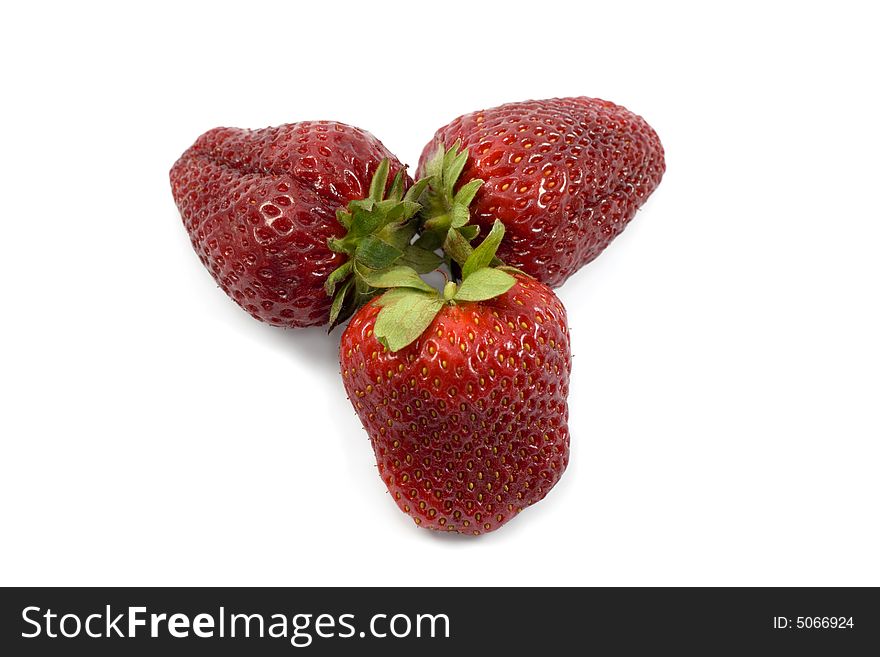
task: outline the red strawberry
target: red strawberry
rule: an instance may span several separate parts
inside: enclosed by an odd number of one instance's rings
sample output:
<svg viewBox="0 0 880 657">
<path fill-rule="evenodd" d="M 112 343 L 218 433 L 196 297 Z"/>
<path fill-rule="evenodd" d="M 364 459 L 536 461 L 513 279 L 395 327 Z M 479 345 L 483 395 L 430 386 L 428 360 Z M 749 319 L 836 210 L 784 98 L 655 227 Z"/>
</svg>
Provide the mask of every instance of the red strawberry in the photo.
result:
<svg viewBox="0 0 880 657">
<path fill-rule="evenodd" d="M 370 133 L 341 123 L 322 121 L 296 123 L 258 130 L 218 128 L 205 133 L 177 160 L 170 173 L 172 192 L 196 252 L 222 289 L 253 316 L 276 326 L 295 327 L 326 324 L 330 320 L 332 288 L 340 286 L 335 310 L 341 320 L 372 294 L 352 273 L 351 259 L 355 254 L 376 269 L 392 265 L 408 247 L 415 226 L 397 232 L 418 206 L 401 202 L 408 180 L 399 161 Z M 389 169 L 394 178 L 388 201 L 382 201 Z M 351 206 L 350 201 L 367 198 L 372 189 L 371 198 Z M 350 229 L 353 221 L 360 224 L 359 230 Z M 350 212 L 338 212 L 348 204 Z"/>
<path fill-rule="evenodd" d="M 571 359 L 566 313 L 560 301 L 547 286 L 522 274 L 487 268 L 503 232 L 500 222 L 465 265 L 462 285 L 448 284 L 442 296 L 402 267 L 374 282 L 378 286 L 399 286 L 360 309 L 346 328 L 340 344 L 340 363 L 345 389 L 371 440 L 381 476 L 399 506 L 422 527 L 478 535 L 498 528 L 526 507 L 542 499 L 557 482 L 568 464 L 569 444 L 567 398 Z"/>
<path fill-rule="evenodd" d="M 436 174 L 439 166 L 431 166 L 432 156 L 440 146 L 450 147 L 458 141 L 472 156 L 464 167 L 459 182 L 481 179 L 485 182 L 470 206 L 473 223 L 487 229 L 497 217 L 506 225 L 508 237 L 497 253 L 505 263 L 519 268 L 551 286 L 558 286 L 578 269 L 595 258 L 620 233 L 661 180 L 665 169 L 664 152 L 657 134 L 642 118 L 611 102 L 581 97 L 511 103 L 459 117 L 438 131 L 421 155 L 417 176 Z M 453 204 L 451 196 L 440 199 L 434 214 L 448 212 Z"/>
</svg>

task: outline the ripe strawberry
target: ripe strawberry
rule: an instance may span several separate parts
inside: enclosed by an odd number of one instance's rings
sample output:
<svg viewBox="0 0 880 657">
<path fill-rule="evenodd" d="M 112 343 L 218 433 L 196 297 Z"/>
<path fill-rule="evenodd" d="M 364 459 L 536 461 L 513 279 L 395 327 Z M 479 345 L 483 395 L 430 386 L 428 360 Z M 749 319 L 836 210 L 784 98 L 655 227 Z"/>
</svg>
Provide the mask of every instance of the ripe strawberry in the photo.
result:
<svg viewBox="0 0 880 657">
<path fill-rule="evenodd" d="M 611 102 L 581 97 L 511 103 L 459 117 L 438 131 L 421 155 L 417 176 L 437 174 L 437 149 L 459 142 L 473 154 L 461 171 L 460 183 L 478 179 L 485 181 L 470 207 L 473 223 L 487 229 L 497 217 L 505 224 L 509 237 L 497 252 L 505 263 L 519 268 L 551 286 L 558 286 L 578 269 L 595 258 L 619 234 L 659 183 L 665 170 L 664 152 L 657 134 L 642 118 Z M 435 209 L 427 218 L 449 211 L 453 199 L 448 195 L 434 200 Z"/>
<path fill-rule="evenodd" d="M 402 196 L 409 182 L 400 163 L 374 136 L 360 129 L 336 122 L 319 121 L 290 124 L 257 130 L 217 128 L 202 135 L 173 166 L 170 173 L 172 192 L 195 250 L 222 289 L 254 317 L 277 326 L 296 327 L 325 324 L 331 320 L 342 320 L 374 293 L 353 273 L 353 258 L 377 270 L 395 263 L 409 248 L 415 222 L 406 223 L 419 207 Z M 385 200 L 386 183 L 389 172 L 396 177 Z M 335 307 L 331 308 L 331 296 L 337 288 Z"/>
<path fill-rule="evenodd" d="M 442 296 L 403 266 L 371 282 L 380 287 L 396 287 L 357 311 L 346 329 L 340 344 L 340 363 L 345 389 L 371 440 L 381 476 L 400 508 L 424 528 L 480 535 L 498 528 L 526 507 L 542 499 L 557 482 L 568 464 L 569 444 L 567 398 L 571 359 L 566 313 L 560 301 L 548 287 L 526 275 L 488 268 L 503 233 L 503 226 L 498 222 L 482 245 L 475 250 L 464 266 L 462 284 L 448 283 Z"/>
</svg>

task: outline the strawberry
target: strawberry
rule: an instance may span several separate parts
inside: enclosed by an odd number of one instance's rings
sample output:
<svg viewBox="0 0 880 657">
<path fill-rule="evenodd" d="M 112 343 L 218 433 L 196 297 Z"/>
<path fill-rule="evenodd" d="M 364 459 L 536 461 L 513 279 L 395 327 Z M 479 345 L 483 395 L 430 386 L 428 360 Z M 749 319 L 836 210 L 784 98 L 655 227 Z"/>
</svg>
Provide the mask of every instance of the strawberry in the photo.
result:
<svg viewBox="0 0 880 657">
<path fill-rule="evenodd" d="M 255 318 L 277 326 L 298 327 L 341 321 L 376 293 L 358 276 L 353 263 L 380 270 L 401 261 L 419 266 L 420 271 L 437 266 L 434 254 L 421 254 L 409 246 L 416 227 L 410 219 L 420 207 L 413 200 L 421 193 L 419 188 L 404 198 L 404 191 L 410 182 L 400 162 L 370 133 L 342 123 L 321 121 L 296 123 L 258 130 L 216 128 L 202 135 L 175 163 L 170 174 L 173 195 L 196 253 L 224 291 Z M 394 176 L 390 188 L 386 187 L 389 174 Z"/>
<path fill-rule="evenodd" d="M 457 182 L 466 184 L 477 179 L 485 181 L 470 206 L 473 223 L 487 229 L 497 217 L 506 225 L 508 238 L 499 249 L 499 256 L 505 263 L 519 268 L 551 286 L 557 286 L 598 255 L 618 235 L 657 186 L 665 172 L 664 150 L 656 133 L 642 118 L 611 102 L 581 97 L 511 103 L 459 117 L 438 130 L 421 155 L 417 176 L 437 175 L 446 147 L 458 143 L 474 154 L 456 174 Z M 452 187 L 444 194 L 437 195 L 426 221 L 449 212 L 453 205 Z"/>
<path fill-rule="evenodd" d="M 340 347 L 340 364 L 345 389 L 371 440 L 380 475 L 400 508 L 424 528 L 477 535 L 497 529 L 526 507 L 541 500 L 557 482 L 568 464 L 569 443 L 567 399 L 571 359 L 566 313 L 556 294 L 539 281 L 510 269 L 488 267 L 505 231 L 498 221 L 482 244 L 472 251 L 462 266 L 462 284 L 448 282 L 441 295 L 420 279 L 414 271 L 400 266 L 370 279 L 372 286 L 393 288 L 357 311 L 343 334 Z"/>
</svg>

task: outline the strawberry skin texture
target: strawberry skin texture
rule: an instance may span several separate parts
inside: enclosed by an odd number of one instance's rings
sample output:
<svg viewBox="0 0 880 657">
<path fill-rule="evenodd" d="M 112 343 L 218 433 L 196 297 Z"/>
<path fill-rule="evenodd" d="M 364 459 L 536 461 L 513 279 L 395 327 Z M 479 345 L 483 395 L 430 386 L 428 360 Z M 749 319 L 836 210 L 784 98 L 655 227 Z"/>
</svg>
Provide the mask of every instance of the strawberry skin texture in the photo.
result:
<svg viewBox="0 0 880 657">
<path fill-rule="evenodd" d="M 416 341 L 396 352 L 390 352 L 375 339 L 373 329 L 379 309 L 376 298 L 357 312 L 343 334 L 340 347 L 340 364 L 346 391 L 371 440 L 380 475 L 400 508 L 424 528 L 477 535 L 497 529 L 526 507 L 542 499 L 561 477 L 569 461 L 568 396 L 571 355 L 566 313 L 560 301 L 548 287 L 533 279 L 518 274 L 516 283 L 507 293 L 487 301 L 444 306 L 424 333 Z"/>
<path fill-rule="evenodd" d="M 327 324 L 331 300 L 322 287 L 328 275 L 346 260 L 344 255 L 329 250 L 327 239 L 345 234 L 335 217 L 335 211 L 352 200 L 367 197 L 372 176 L 382 159 L 389 158 L 392 177 L 403 166 L 371 133 L 341 123 L 326 121 L 309 121 L 256 130 L 217 128 L 203 134 L 176 162 L 170 172 L 172 193 L 196 253 L 223 290 L 256 319 L 281 327 L 300 327 Z"/>
<path fill-rule="evenodd" d="M 656 133 L 641 117 L 608 101 L 581 97 L 511 103 L 462 116 L 437 131 L 432 142 L 424 148 L 416 175 L 421 175 L 426 160 L 441 143 L 448 147 L 460 140 L 471 154 L 459 180 L 459 186 L 477 177 L 485 182 L 471 204 L 472 222 L 480 225 L 484 235 L 496 217 L 506 225 L 506 239 L 497 252 L 501 259 L 554 287 L 562 284 L 574 272 L 598 256 L 623 229 L 660 182 L 665 170 L 664 150 Z"/>
</svg>

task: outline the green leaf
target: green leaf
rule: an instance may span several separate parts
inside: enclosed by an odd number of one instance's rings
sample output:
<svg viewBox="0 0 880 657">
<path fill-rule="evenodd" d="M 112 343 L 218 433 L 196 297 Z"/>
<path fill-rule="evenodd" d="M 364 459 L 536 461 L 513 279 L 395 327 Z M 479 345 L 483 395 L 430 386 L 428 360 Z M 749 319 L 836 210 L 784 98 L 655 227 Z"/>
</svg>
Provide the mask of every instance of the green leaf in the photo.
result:
<svg viewBox="0 0 880 657">
<path fill-rule="evenodd" d="M 359 241 L 355 254 L 356 260 L 366 266 L 372 269 L 383 269 L 390 266 L 399 258 L 403 255 L 402 251 L 382 240 L 374 235 L 367 235 Z"/>
<path fill-rule="evenodd" d="M 416 222 L 408 222 L 389 224 L 375 234 L 378 238 L 403 252 L 405 252 L 412 242 L 417 228 Z"/>
<path fill-rule="evenodd" d="M 398 299 L 408 296 L 416 291 L 411 288 L 391 288 L 381 294 L 377 299 L 377 305 L 385 307 L 384 306 L 396 303 Z M 420 295 L 423 292 L 419 291 Z"/>
<path fill-rule="evenodd" d="M 402 200 L 404 192 L 403 190 L 404 182 L 404 170 L 402 169 L 396 173 L 389 191 L 387 197 L 392 200 L 398 201 Z"/>
<path fill-rule="evenodd" d="M 450 196 L 452 195 L 452 190 L 468 160 L 468 150 L 466 149 L 456 155 L 447 165 L 444 171 L 444 178 L 443 183 Z"/>
<path fill-rule="evenodd" d="M 480 227 L 475 224 L 469 224 L 464 226 L 459 229 L 460 234 L 467 240 L 470 242 L 474 240 L 478 236 L 480 231 Z"/>
<path fill-rule="evenodd" d="M 506 292 L 516 283 L 516 279 L 508 273 L 496 269 L 484 268 L 476 271 L 463 280 L 455 296 L 455 301 L 480 301 L 496 297 Z"/>
<path fill-rule="evenodd" d="M 347 277 L 348 277 L 352 269 L 352 260 L 348 260 L 332 272 L 325 281 L 324 288 L 328 296 L 333 296 L 336 286 Z"/>
<path fill-rule="evenodd" d="M 376 271 L 369 270 L 366 272 L 363 268 L 359 268 L 358 272 L 369 285 L 375 288 L 396 288 L 401 287 L 412 288 L 428 292 L 436 292 L 436 290 L 420 278 L 418 274 L 414 269 L 404 266 L 396 266 L 385 269 Z"/>
<path fill-rule="evenodd" d="M 396 223 L 402 220 L 404 216 L 405 207 L 402 202 L 387 200 L 377 204 L 377 209 L 384 217 L 384 224 Z"/>
<path fill-rule="evenodd" d="M 372 178 L 369 193 L 369 198 L 375 201 L 380 201 L 384 198 L 384 194 L 389 173 L 389 160 L 386 158 L 382 160 Z"/>
<path fill-rule="evenodd" d="M 404 200 L 400 202 L 400 205 L 403 209 L 402 219 L 407 220 L 414 216 L 421 208 L 421 204 L 411 201 Z"/>
<path fill-rule="evenodd" d="M 463 266 L 467 261 L 471 255 L 473 250 L 468 240 L 465 239 L 457 229 L 451 228 L 447 233 L 442 247 L 446 254 L 456 262 Z"/>
<path fill-rule="evenodd" d="M 460 228 L 467 224 L 470 218 L 470 214 L 468 208 L 464 205 L 458 203 L 454 203 L 451 212 L 451 226 L 454 228 Z"/>
<path fill-rule="evenodd" d="M 454 196 L 454 203 L 462 205 L 466 207 L 470 204 L 478 190 L 482 185 L 484 181 L 480 179 L 474 179 L 462 186 Z"/>
<path fill-rule="evenodd" d="M 341 321 L 345 319 L 343 316 L 340 320 L 340 313 L 354 283 L 354 279 L 349 279 L 339 290 L 334 297 L 331 306 L 329 320 L 330 330 L 336 326 L 338 320 Z"/>
<path fill-rule="evenodd" d="M 436 149 L 426 162 L 425 167 L 425 171 L 426 177 L 435 178 L 438 184 L 442 178 L 446 151 L 444 146 L 441 142 Z"/>
<path fill-rule="evenodd" d="M 348 242 L 347 244 L 344 239 L 332 238 L 328 238 L 327 242 L 328 248 L 332 251 L 340 253 L 347 253 Z"/>
<path fill-rule="evenodd" d="M 357 206 L 353 209 L 351 226 L 348 233 L 344 239 L 362 237 L 372 233 L 387 223 L 387 218 L 386 213 L 381 211 L 376 205 L 371 202 L 373 206 L 370 210 Z M 355 205 L 353 201 L 350 206 Z"/>
<path fill-rule="evenodd" d="M 400 264 L 404 264 L 411 267 L 421 274 L 427 273 L 435 270 L 442 264 L 443 258 L 432 251 L 429 251 L 414 245 L 410 245 L 405 249 L 404 254 L 399 261 Z"/>
<path fill-rule="evenodd" d="M 336 210 L 336 218 L 339 223 L 347 230 L 350 228 L 352 217 L 350 213 L 344 208 L 340 208 Z"/>
<path fill-rule="evenodd" d="M 503 238 L 505 231 L 504 224 L 496 218 L 490 231 L 481 244 L 474 249 L 463 265 L 462 274 L 465 280 L 473 273 L 490 265 Z"/>
<path fill-rule="evenodd" d="M 368 212 L 372 211 L 376 204 L 376 201 L 368 197 L 361 199 L 350 200 L 347 207 L 350 212 L 357 210 Z"/>
<path fill-rule="evenodd" d="M 461 145 L 462 145 L 461 139 L 457 139 L 452 145 L 452 146 L 445 149 L 443 163 L 443 171 L 444 175 L 450 168 L 453 162 L 460 154 Z"/>
<path fill-rule="evenodd" d="M 414 202 L 418 202 L 425 190 L 431 182 L 431 178 L 427 176 L 415 182 L 407 191 L 404 197 L 404 201 Z"/>
<path fill-rule="evenodd" d="M 334 299 L 334 325 L 349 317 L 357 308 L 376 296 L 380 288 L 371 285 L 364 277 L 370 278 L 372 274 L 398 266 L 410 266 L 418 274 L 436 269 L 440 259 L 433 252 L 440 244 L 424 253 L 412 245 L 420 225 L 421 199 L 427 199 L 431 179 L 422 179 L 405 190 L 408 178 L 404 169 L 398 170 L 389 182 L 391 163 L 386 159 L 379 163 L 371 179 L 367 197 L 349 201 L 345 208 L 336 210 L 336 218 L 347 231 L 343 237 L 327 239 L 330 250 L 348 255 L 350 262 L 332 273 L 325 282 L 325 288 Z M 442 173 L 444 150 L 440 155 Z M 399 262 L 406 253 L 407 261 Z M 411 281 L 412 285 L 421 286 Z M 356 275 L 350 278 L 353 271 Z"/>
<path fill-rule="evenodd" d="M 435 150 L 425 163 L 423 173 L 428 181 L 426 190 L 418 199 L 422 206 L 417 215 L 420 235 L 417 245 L 428 250 L 433 250 L 450 241 L 455 244 L 458 236 L 447 237 L 450 228 L 463 229 L 469 225 L 470 215 L 468 207 L 483 182 L 478 179 L 465 182 L 456 194 L 455 189 L 457 182 L 468 162 L 469 150 L 463 147 L 460 139 L 448 148 L 442 143 L 438 144 Z M 467 242 L 476 237 L 478 228 L 469 228 L 461 234 Z M 452 255 L 453 259 L 464 257 L 463 249 L 458 249 L 457 253 Z"/>
<path fill-rule="evenodd" d="M 376 319 L 374 330 L 375 337 L 393 353 L 414 342 L 429 326 L 444 304 L 435 291 L 430 293 L 404 288 L 397 288 L 387 293 L 380 298 L 381 309 Z M 388 295 L 392 296 L 385 300 Z"/>
</svg>

